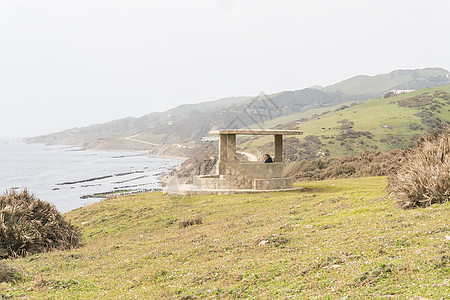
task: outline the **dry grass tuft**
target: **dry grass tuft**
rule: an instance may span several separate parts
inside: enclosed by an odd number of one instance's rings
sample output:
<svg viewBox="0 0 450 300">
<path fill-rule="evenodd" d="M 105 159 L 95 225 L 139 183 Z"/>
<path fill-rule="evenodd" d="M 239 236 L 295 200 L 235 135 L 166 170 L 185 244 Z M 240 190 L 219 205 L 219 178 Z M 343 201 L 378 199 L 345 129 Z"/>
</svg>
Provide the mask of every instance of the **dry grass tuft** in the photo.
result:
<svg viewBox="0 0 450 300">
<path fill-rule="evenodd" d="M 203 223 L 202 218 L 199 216 L 198 216 L 185 220 L 179 222 L 179 227 L 181 228 L 190 227 L 188 226 L 198 225 Z"/>
<path fill-rule="evenodd" d="M 399 204 L 403 208 L 426 207 L 436 203 L 443 203 L 449 201 L 450 197 L 450 129 L 439 133 L 433 133 L 419 140 L 417 146 L 409 155 L 406 160 L 404 165 L 399 169 L 397 173 L 389 177 L 388 182 L 388 192 L 397 199 Z"/>
<path fill-rule="evenodd" d="M 61 250 L 70 249 L 81 245 L 81 234 L 77 228 L 65 221 L 61 215 L 53 205 L 47 202 L 38 199 L 26 190 L 20 192 L 12 191 L 8 191 L 0 197 L 0 258 L 15 257 L 22 257 L 32 254 L 47 251 L 53 249 L 57 249 Z"/>
<path fill-rule="evenodd" d="M 360 286 L 371 286 L 376 285 L 378 281 L 385 279 L 391 275 L 396 269 L 393 264 L 382 264 L 382 265 L 370 271 L 368 271 L 363 274 L 355 280 L 355 285 Z"/>
<path fill-rule="evenodd" d="M 14 282 L 20 280 L 22 277 L 20 273 L 16 270 L 8 265 L 4 262 L 0 261 L 0 283 L 5 282 Z"/>
</svg>

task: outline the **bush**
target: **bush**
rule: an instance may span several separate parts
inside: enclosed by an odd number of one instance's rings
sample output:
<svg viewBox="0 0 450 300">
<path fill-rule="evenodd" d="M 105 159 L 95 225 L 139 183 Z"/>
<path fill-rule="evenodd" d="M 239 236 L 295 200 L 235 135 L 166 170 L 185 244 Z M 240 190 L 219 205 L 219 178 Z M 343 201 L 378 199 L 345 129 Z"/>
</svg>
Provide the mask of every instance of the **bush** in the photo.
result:
<svg viewBox="0 0 450 300">
<path fill-rule="evenodd" d="M 415 149 L 409 153 L 403 166 L 399 169 L 397 173 L 388 178 L 388 192 L 397 199 L 399 204 L 402 208 L 423 207 L 429 206 L 436 203 L 441 203 L 449 201 L 450 195 L 450 129 L 440 133 L 433 133 L 424 138 L 420 139 Z"/>
<path fill-rule="evenodd" d="M 1 261 L 0 262 L 0 283 L 5 282 L 14 282 L 22 279 L 22 275 L 16 270 L 5 263 Z"/>
<path fill-rule="evenodd" d="M 78 228 L 65 221 L 61 215 L 52 204 L 38 199 L 26 190 L 20 192 L 12 191 L 7 191 L 4 195 L 0 196 L 0 258 L 15 257 L 22 257 L 31 254 L 47 251 L 53 249 L 57 249 L 61 250 L 70 249 L 81 245 L 81 235 Z"/>
<path fill-rule="evenodd" d="M 333 157 L 326 159 L 321 158 L 313 160 L 304 160 L 292 163 L 287 166 L 285 173 L 286 176 L 293 177 L 295 181 L 308 180 L 322 180 L 332 178 L 362 177 L 367 176 L 384 176 L 394 174 L 402 164 L 407 151 L 401 150 L 392 150 L 387 153 L 382 153 L 378 151 L 366 151 L 357 156 L 351 156 Z"/>
<path fill-rule="evenodd" d="M 416 123 L 413 123 L 409 124 L 409 129 L 414 130 L 423 130 L 423 128 L 420 124 Z"/>
<path fill-rule="evenodd" d="M 197 216 L 195 217 L 181 221 L 180 223 L 179 221 L 179 227 L 182 228 L 188 227 L 190 226 L 202 224 L 203 222 L 202 218 L 199 216 Z"/>
</svg>

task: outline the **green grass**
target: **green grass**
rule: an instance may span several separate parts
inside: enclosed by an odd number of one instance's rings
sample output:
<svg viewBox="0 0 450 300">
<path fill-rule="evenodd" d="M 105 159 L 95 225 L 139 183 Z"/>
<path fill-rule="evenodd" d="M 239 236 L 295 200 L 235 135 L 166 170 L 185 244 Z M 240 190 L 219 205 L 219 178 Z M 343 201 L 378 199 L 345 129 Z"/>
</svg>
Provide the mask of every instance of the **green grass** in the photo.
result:
<svg viewBox="0 0 450 300">
<path fill-rule="evenodd" d="M 367 299 L 382 298 L 409 299 L 419 297 L 435 299 L 450 297 L 450 228 L 448 222 L 450 203 L 419 209 L 403 211 L 395 206 L 395 201 L 385 197 L 386 178 L 361 178 L 301 183 L 305 190 L 298 192 L 182 197 L 150 193 L 109 199 L 96 204 L 69 212 L 64 216 L 82 228 L 86 246 L 70 251 L 57 251 L 6 262 L 22 272 L 26 279 L 18 283 L 1 285 L 2 298 L 51 299 L 101 299 L 142 299 L 249 298 L 262 299 L 294 297 L 300 299 Z"/>
</svg>

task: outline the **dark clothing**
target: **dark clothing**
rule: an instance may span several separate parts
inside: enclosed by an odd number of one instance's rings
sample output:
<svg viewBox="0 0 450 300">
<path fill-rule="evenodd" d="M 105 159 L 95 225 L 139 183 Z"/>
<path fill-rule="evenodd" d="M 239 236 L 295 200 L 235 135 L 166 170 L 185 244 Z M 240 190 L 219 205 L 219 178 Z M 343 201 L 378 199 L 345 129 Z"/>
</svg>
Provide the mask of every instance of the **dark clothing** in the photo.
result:
<svg viewBox="0 0 450 300">
<path fill-rule="evenodd" d="M 273 161 L 271 157 L 267 158 L 264 162 L 265 163 L 273 163 Z"/>
</svg>

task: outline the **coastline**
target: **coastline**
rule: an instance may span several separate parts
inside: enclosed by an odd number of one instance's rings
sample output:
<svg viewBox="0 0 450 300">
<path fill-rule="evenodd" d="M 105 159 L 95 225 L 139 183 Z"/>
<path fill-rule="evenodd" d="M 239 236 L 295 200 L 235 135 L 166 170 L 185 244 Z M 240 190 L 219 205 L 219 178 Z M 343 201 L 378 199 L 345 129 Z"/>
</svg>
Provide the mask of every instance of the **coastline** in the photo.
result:
<svg viewBox="0 0 450 300">
<path fill-rule="evenodd" d="M 129 194 L 142 193 L 162 190 L 166 183 L 165 179 L 187 158 L 173 155 L 152 155 L 146 150 L 124 149 L 99 149 L 85 148 L 74 145 L 64 145 L 40 143 L 28 143 L 21 139 L 2 139 L 2 148 L 4 167 L 0 175 L 1 189 L 22 189 L 27 188 L 41 199 L 51 203 L 62 213 L 81 207 L 87 206 L 107 198 Z"/>
<path fill-rule="evenodd" d="M 162 158 L 175 159 L 183 161 L 189 159 L 189 157 L 180 155 L 171 154 L 167 154 L 161 153 L 162 154 L 152 153 L 152 149 L 148 149 L 143 148 L 141 149 L 137 148 L 133 149 L 122 147 L 101 146 L 93 147 L 84 147 L 77 144 L 69 143 L 71 144 L 65 143 L 56 143 L 34 142 L 28 140 L 31 138 L 17 138 L 8 140 L 19 140 L 26 144 L 36 144 L 48 146 L 59 146 L 74 147 L 79 148 L 80 151 L 114 151 L 133 152 L 137 152 L 142 153 L 148 156 L 156 158 Z M 4 139 L 7 140 L 9 139 Z"/>
<path fill-rule="evenodd" d="M 24 137 L 26 138 L 16 138 L 25 144 L 39 144 L 49 146 L 64 146 L 81 148 L 79 150 L 108 151 L 140 152 L 142 152 L 149 156 L 157 158 L 161 158 L 176 159 L 184 161 L 191 158 L 182 154 L 187 154 L 182 149 L 169 144 L 165 145 L 152 145 L 150 148 L 148 144 L 139 143 L 125 139 L 121 141 L 130 142 L 125 144 L 113 143 L 115 141 L 92 143 L 86 143 L 82 144 L 74 141 L 50 143 L 43 141 L 34 141 L 35 138 Z"/>
<path fill-rule="evenodd" d="M 29 138 L 23 138 L 22 141 L 27 144 L 39 144 L 49 146 L 63 146 L 79 148 L 80 151 L 110 151 L 112 152 L 117 151 L 135 153 L 140 153 L 146 156 L 154 158 L 170 159 L 179 160 L 178 166 L 173 167 L 169 170 L 155 176 L 158 182 L 162 186 L 161 190 L 169 183 L 172 173 L 176 171 L 184 162 L 191 157 L 174 154 L 173 152 L 185 153 L 182 148 L 175 147 L 170 147 L 171 145 L 165 145 L 162 147 L 145 145 L 142 143 L 136 143 L 132 141 L 129 141 L 132 146 L 138 146 L 135 148 L 125 144 L 102 143 L 96 144 L 89 144 L 89 147 L 81 146 L 76 143 L 54 143 L 34 142 Z M 117 196 L 114 190 L 104 193 L 105 197 L 98 197 L 98 195 L 83 195 L 83 197 L 90 198 L 88 197 L 105 199 L 112 196 Z M 158 190 L 153 189 L 151 190 L 144 190 L 140 192 L 132 192 L 135 193 L 144 193 Z M 168 151 L 169 147 L 173 151 Z M 121 195 L 127 194 L 125 192 Z"/>
</svg>

